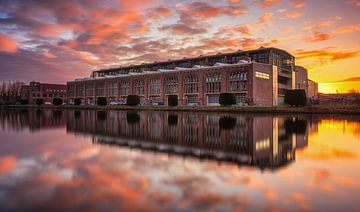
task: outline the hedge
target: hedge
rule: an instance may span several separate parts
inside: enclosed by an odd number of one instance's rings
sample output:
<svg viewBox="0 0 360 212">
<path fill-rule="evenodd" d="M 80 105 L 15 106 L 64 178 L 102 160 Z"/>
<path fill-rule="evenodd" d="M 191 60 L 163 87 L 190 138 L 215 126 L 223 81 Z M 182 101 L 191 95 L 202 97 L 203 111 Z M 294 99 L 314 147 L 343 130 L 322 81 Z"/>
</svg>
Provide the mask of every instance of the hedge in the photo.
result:
<svg viewBox="0 0 360 212">
<path fill-rule="evenodd" d="M 54 98 L 53 100 L 53 104 L 56 105 L 62 105 L 63 101 L 61 98 Z"/>
<path fill-rule="evenodd" d="M 140 104 L 140 97 L 137 95 L 128 95 L 127 98 L 127 105 L 132 106 L 136 106 Z"/>
<path fill-rule="evenodd" d="M 98 97 L 97 100 L 97 105 L 100 106 L 106 106 L 107 105 L 107 101 L 106 97 Z"/>
<path fill-rule="evenodd" d="M 81 103 L 81 99 L 80 98 L 76 98 L 74 101 L 74 105 L 80 105 Z"/>
<path fill-rule="evenodd" d="M 171 106 L 177 106 L 178 104 L 178 96 L 176 95 L 169 95 L 168 98 L 168 105 Z"/>
<path fill-rule="evenodd" d="M 232 93 L 221 93 L 219 97 L 219 101 L 220 105 L 225 106 L 227 106 L 236 104 L 236 99 L 234 94 Z"/>
<path fill-rule="evenodd" d="M 35 102 L 35 104 L 40 105 L 44 104 L 44 103 L 43 99 L 36 99 Z"/>
<path fill-rule="evenodd" d="M 306 106 L 306 93 L 304 89 L 296 89 L 294 90 L 287 90 L 285 94 L 285 97 L 284 101 L 286 105 L 287 104 L 291 106 Z"/>
</svg>

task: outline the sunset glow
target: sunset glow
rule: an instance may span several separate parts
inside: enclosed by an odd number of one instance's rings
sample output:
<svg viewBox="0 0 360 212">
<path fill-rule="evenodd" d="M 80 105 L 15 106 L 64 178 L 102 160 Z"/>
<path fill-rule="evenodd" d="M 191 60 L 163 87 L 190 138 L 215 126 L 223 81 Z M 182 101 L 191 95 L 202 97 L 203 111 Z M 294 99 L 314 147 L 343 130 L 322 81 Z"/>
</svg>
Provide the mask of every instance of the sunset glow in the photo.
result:
<svg viewBox="0 0 360 212">
<path fill-rule="evenodd" d="M 287 50 L 296 57 L 296 64 L 306 67 L 309 71 L 309 78 L 319 83 L 319 92 L 328 93 L 347 92 L 351 89 L 360 89 L 359 71 L 360 51 L 360 2 L 356 0 L 321 0 L 317 1 L 311 0 L 227 0 L 215 1 L 173 0 L 169 1 L 159 0 L 134 1 L 130 0 L 95 0 L 91 1 L 79 0 L 51 1 L 45 0 L 5 0 L 0 2 L 0 81 L 17 80 L 28 82 L 33 80 L 54 83 L 64 83 L 75 78 L 89 76 L 91 71 L 115 66 L 135 64 L 216 53 L 259 48 L 261 46 L 271 46 Z M 350 78 L 357 79 L 350 82 Z"/>
</svg>

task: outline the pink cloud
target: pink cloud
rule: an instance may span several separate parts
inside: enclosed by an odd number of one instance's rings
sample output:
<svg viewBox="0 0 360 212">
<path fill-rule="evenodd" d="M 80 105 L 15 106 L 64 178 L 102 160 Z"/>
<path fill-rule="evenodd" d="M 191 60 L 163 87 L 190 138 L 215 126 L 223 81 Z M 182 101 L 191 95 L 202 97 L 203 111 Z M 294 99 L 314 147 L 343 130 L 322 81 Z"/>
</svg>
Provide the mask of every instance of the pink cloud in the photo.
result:
<svg viewBox="0 0 360 212">
<path fill-rule="evenodd" d="M 17 42 L 16 44 L 15 40 L 8 36 L 3 34 L 0 34 L 0 51 L 8 53 L 13 53 L 17 52 Z"/>
</svg>

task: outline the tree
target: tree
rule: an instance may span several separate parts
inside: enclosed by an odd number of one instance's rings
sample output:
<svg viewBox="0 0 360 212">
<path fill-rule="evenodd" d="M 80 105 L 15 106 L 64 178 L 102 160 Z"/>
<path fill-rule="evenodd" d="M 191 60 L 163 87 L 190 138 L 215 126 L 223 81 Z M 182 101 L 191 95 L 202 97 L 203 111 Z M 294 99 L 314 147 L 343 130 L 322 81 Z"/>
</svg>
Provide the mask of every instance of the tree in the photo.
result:
<svg viewBox="0 0 360 212">
<path fill-rule="evenodd" d="M 219 97 L 219 101 L 220 105 L 224 106 L 228 106 L 236 104 L 236 99 L 234 94 L 232 93 L 221 93 Z"/>
<path fill-rule="evenodd" d="M 137 95 L 128 95 L 127 98 L 127 105 L 132 106 L 136 106 L 140 104 L 140 97 Z"/>
<path fill-rule="evenodd" d="M 168 98 L 168 105 L 171 106 L 177 106 L 178 104 L 178 96 L 176 95 L 169 95 Z"/>
</svg>

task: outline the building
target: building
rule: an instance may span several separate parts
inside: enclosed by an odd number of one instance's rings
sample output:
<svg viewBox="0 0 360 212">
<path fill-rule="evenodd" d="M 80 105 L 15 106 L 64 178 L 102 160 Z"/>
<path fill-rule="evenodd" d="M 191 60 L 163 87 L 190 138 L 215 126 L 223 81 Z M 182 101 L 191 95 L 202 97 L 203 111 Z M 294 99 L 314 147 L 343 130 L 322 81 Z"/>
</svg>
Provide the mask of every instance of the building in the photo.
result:
<svg viewBox="0 0 360 212">
<path fill-rule="evenodd" d="M 237 99 L 237 103 L 242 104 L 271 105 L 277 105 L 283 103 L 286 90 L 295 88 L 295 58 L 290 54 L 283 50 L 275 48 L 261 48 L 254 50 L 244 51 L 206 56 L 201 56 L 194 58 L 185 58 L 178 60 L 171 60 L 164 62 L 156 62 L 148 64 L 134 65 L 104 70 L 94 71 L 90 78 L 78 79 L 74 81 L 68 82 L 68 102 L 73 103 L 76 99 L 80 99 L 83 104 L 96 104 L 97 97 L 106 97 L 108 102 L 115 101 L 124 101 L 128 95 L 132 94 L 139 95 L 143 104 L 155 104 L 161 102 L 167 105 L 167 96 L 171 94 L 178 95 L 179 105 L 186 105 L 196 104 L 203 105 L 217 105 L 219 102 L 219 94 L 223 92 L 230 92 L 235 93 Z"/>
<path fill-rule="evenodd" d="M 308 70 L 305 68 L 301 66 L 295 66 L 295 74 L 296 80 L 295 89 L 302 89 L 306 91 L 306 94 L 308 94 Z"/>
<path fill-rule="evenodd" d="M 30 104 L 36 104 L 36 100 L 39 99 L 44 103 L 47 102 L 53 103 L 54 98 L 59 98 L 63 100 L 63 102 L 66 102 L 67 89 L 67 85 L 57 84 L 51 84 L 36 82 L 32 81 L 29 85 L 23 85 L 20 92 L 21 94 L 21 100 L 26 101 Z"/>
<path fill-rule="evenodd" d="M 307 92 L 308 97 L 314 99 L 318 99 L 319 94 L 318 93 L 318 83 L 315 82 L 309 79 L 308 80 L 308 94 Z"/>
</svg>

